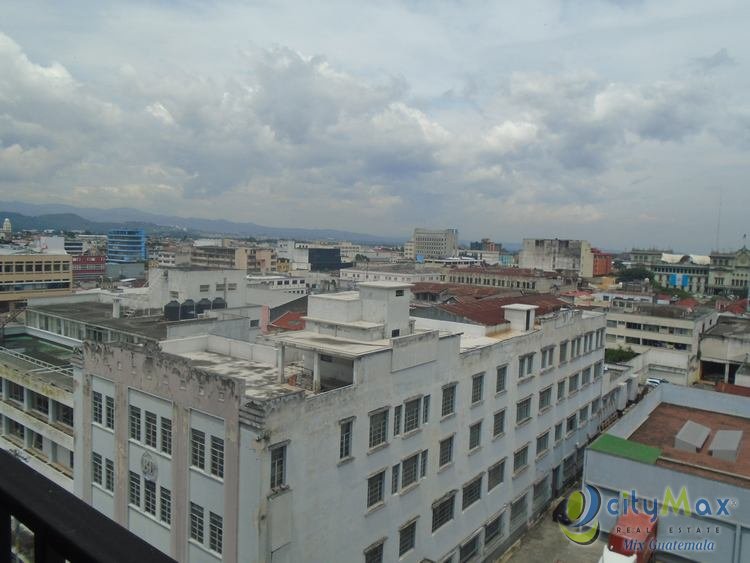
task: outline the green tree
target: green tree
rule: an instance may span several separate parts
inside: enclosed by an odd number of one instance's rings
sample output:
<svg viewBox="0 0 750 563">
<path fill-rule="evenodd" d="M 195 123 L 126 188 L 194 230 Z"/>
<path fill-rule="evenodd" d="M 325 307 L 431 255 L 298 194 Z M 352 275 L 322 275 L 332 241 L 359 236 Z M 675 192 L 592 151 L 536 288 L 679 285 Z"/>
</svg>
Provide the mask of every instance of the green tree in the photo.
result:
<svg viewBox="0 0 750 563">
<path fill-rule="evenodd" d="M 645 268 L 629 268 L 621 271 L 616 279 L 619 282 L 623 282 L 642 281 L 645 279 L 649 279 L 653 283 L 653 273 Z"/>
<path fill-rule="evenodd" d="M 623 349 L 621 346 L 616 349 L 605 349 L 605 362 L 610 363 L 621 363 L 626 362 L 639 355 L 629 347 L 627 349 Z"/>
</svg>

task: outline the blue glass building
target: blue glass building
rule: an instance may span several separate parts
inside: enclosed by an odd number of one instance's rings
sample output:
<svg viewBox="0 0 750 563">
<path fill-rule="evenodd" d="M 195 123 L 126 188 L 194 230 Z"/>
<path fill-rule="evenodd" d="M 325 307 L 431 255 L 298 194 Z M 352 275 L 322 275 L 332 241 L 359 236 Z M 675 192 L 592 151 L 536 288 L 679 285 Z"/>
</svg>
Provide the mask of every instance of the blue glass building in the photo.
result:
<svg viewBox="0 0 750 563">
<path fill-rule="evenodd" d="M 146 236 L 143 229 L 113 229 L 108 232 L 107 239 L 107 261 L 113 263 L 126 263 L 143 262 L 147 259 L 146 240 Z"/>
</svg>

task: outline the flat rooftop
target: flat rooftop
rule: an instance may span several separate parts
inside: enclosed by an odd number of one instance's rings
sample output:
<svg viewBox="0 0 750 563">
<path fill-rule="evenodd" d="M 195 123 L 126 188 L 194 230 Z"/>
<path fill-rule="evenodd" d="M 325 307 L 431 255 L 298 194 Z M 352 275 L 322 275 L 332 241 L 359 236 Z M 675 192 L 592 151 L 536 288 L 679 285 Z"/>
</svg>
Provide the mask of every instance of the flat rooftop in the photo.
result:
<svg viewBox="0 0 750 563">
<path fill-rule="evenodd" d="M 716 324 L 707 331 L 704 336 L 730 337 L 745 339 L 750 337 L 750 318 L 726 317 L 721 316 Z"/>
<path fill-rule="evenodd" d="M 74 389 L 70 359 L 72 355 L 72 350 L 33 336 L 24 334 L 6 337 L 0 347 L 0 364 L 9 369 L 22 373 L 39 382 L 47 385 L 51 385 L 72 393 Z"/>
<path fill-rule="evenodd" d="M 352 358 L 392 348 L 391 341 L 387 339 L 372 341 L 363 341 L 332 336 L 310 331 L 297 331 L 292 333 L 284 333 L 272 338 L 292 347 L 307 350 L 313 350 L 341 357 Z"/>
<path fill-rule="evenodd" d="M 681 320 L 696 320 L 704 317 L 712 313 L 713 309 L 703 308 L 698 308 L 690 310 L 670 305 L 655 305 L 643 303 L 637 303 L 633 310 L 625 309 L 610 310 L 611 314 L 639 315 L 663 318 L 669 318 Z"/>
<path fill-rule="evenodd" d="M 646 420 L 629 436 L 628 441 L 658 448 L 661 452 L 656 461 L 656 465 L 667 467 L 675 471 L 691 474 L 745 488 L 750 488 L 750 418 L 736 416 L 662 402 L 654 409 Z M 711 431 L 702 448 L 696 453 L 679 450 L 674 447 L 674 438 L 688 420 L 706 426 Z M 743 433 L 735 462 L 719 459 L 709 454 L 709 447 L 718 430 L 739 430 Z"/>
</svg>

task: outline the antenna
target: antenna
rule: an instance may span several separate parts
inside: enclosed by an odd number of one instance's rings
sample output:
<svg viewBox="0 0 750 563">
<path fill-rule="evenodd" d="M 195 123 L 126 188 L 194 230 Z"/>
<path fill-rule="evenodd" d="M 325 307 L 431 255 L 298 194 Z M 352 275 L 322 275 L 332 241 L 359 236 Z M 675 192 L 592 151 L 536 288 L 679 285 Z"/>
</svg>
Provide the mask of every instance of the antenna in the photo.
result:
<svg viewBox="0 0 750 563">
<path fill-rule="evenodd" d="M 717 222 L 716 239 L 715 246 L 716 252 L 720 252 L 720 246 L 719 248 L 720 240 L 720 227 L 721 219 L 722 197 L 722 191 L 719 187 L 719 196 L 718 205 Z"/>
</svg>

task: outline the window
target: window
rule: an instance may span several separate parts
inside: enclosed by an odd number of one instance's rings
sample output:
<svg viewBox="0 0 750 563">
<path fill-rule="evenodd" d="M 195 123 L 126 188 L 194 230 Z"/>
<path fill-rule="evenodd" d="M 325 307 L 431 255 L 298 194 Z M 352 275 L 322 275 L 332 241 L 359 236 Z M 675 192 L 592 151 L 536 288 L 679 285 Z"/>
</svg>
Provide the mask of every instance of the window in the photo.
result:
<svg viewBox="0 0 750 563">
<path fill-rule="evenodd" d="M 569 434 L 576 430 L 577 424 L 577 415 L 574 413 L 567 418 L 566 425 L 566 432 Z"/>
<path fill-rule="evenodd" d="M 130 471 L 129 474 L 129 503 L 137 507 L 140 507 L 140 497 L 141 499 L 140 488 L 141 482 L 140 477 L 136 472 Z"/>
<path fill-rule="evenodd" d="M 497 437 L 505 433 L 505 409 L 495 413 L 493 419 L 493 437 Z"/>
<path fill-rule="evenodd" d="M 442 467 L 452 462 L 453 450 L 453 443 L 455 437 L 451 436 L 441 441 L 440 440 L 439 451 L 439 467 Z"/>
<path fill-rule="evenodd" d="M 368 478 L 367 485 L 367 507 L 369 508 L 383 501 L 385 473 L 385 470 L 383 470 L 378 473 Z"/>
<path fill-rule="evenodd" d="M 160 489 L 160 520 L 167 524 L 171 524 L 171 495 L 170 490 L 162 487 Z"/>
<path fill-rule="evenodd" d="M 480 421 L 470 426 L 469 439 L 469 451 L 473 450 L 477 448 L 481 445 L 481 431 L 482 421 Z"/>
<path fill-rule="evenodd" d="M 519 367 L 518 378 L 521 379 L 527 376 L 531 376 L 533 371 L 533 367 L 534 353 L 519 357 Z"/>
<path fill-rule="evenodd" d="M 524 446 L 523 448 L 514 453 L 514 474 L 522 470 L 527 467 L 528 461 L 528 446 Z"/>
<path fill-rule="evenodd" d="M 92 419 L 94 423 L 103 424 L 103 403 L 102 394 L 94 391 L 92 394 Z"/>
<path fill-rule="evenodd" d="M 399 489 L 399 484 L 400 472 L 401 464 L 397 464 L 392 467 L 392 482 L 391 493 L 394 494 L 398 493 Z"/>
<path fill-rule="evenodd" d="M 106 396 L 105 423 L 106 427 L 110 429 L 114 429 L 115 411 L 114 397 Z"/>
<path fill-rule="evenodd" d="M 558 401 L 562 400 L 565 396 L 565 388 L 566 382 L 567 381 L 563 380 L 557 383 L 557 397 Z"/>
<path fill-rule="evenodd" d="M 496 393 L 504 392 L 506 390 L 507 378 L 507 365 L 497 366 L 496 377 Z"/>
<path fill-rule="evenodd" d="M 396 290 L 396 295 L 397 297 L 405 295 L 404 294 L 404 290 Z"/>
<path fill-rule="evenodd" d="M 129 434 L 131 439 L 139 441 L 141 440 L 141 409 L 130 404 L 129 409 Z"/>
<path fill-rule="evenodd" d="M 402 556 L 415 547 L 416 527 L 416 521 L 415 521 L 399 529 L 399 556 Z"/>
<path fill-rule="evenodd" d="M 592 401 L 591 406 L 591 412 L 592 416 L 594 416 L 599 412 L 601 404 L 601 398 L 597 398 Z"/>
<path fill-rule="evenodd" d="M 545 369 L 549 367 L 552 367 L 553 363 L 554 346 L 550 346 L 545 348 L 541 350 L 541 369 Z"/>
<path fill-rule="evenodd" d="M 597 362 L 594 366 L 594 378 L 597 379 L 601 377 L 602 376 L 603 366 L 602 362 Z"/>
<path fill-rule="evenodd" d="M 563 422 L 560 422 L 555 425 L 554 436 L 555 442 L 557 442 L 561 440 L 563 436 Z"/>
<path fill-rule="evenodd" d="M 156 414 L 145 410 L 145 444 L 150 447 L 155 448 L 157 447 L 157 418 Z"/>
<path fill-rule="evenodd" d="M 479 546 L 479 535 L 477 534 L 466 543 L 460 547 L 459 552 L 459 563 L 465 563 L 472 559 L 476 555 L 478 554 Z"/>
<path fill-rule="evenodd" d="M 340 423 L 340 459 L 346 459 L 351 457 L 352 440 L 353 420 L 348 420 Z"/>
<path fill-rule="evenodd" d="M 540 391 L 539 396 L 539 411 L 545 409 L 551 405 L 552 397 L 552 387 L 550 386 Z"/>
<path fill-rule="evenodd" d="M 211 474 L 222 479 L 224 475 L 224 440 L 215 436 L 211 436 L 211 465 L 210 470 Z"/>
<path fill-rule="evenodd" d="M 372 448 L 386 442 L 387 432 L 387 423 L 388 409 L 370 415 L 369 443 L 369 447 Z"/>
<path fill-rule="evenodd" d="M 192 502 L 190 504 L 190 538 L 202 544 L 204 540 L 204 508 Z"/>
<path fill-rule="evenodd" d="M 13 400 L 20 403 L 25 403 L 24 387 L 12 381 L 7 382 L 8 393 L 8 397 Z"/>
<path fill-rule="evenodd" d="M 442 403 L 441 416 L 445 417 L 455 412 L 456 383 L 443 387 L 442 394 Z"/>
<path fill-rule="evenodd" d="M 69 427 L 73 427 L 74 422 L 73 415 L 73 408 L 63 404 L 57 402 L 58 414 L 58 421 L 63 424 Z"/>
<path fill-rule="evenodd" d="M 516 421 L 518 425 L 530 419 L 531 417 L 531 397 L 528 397 L 517 403 L 517 417 Z"/>
<path fill-rule="evenodd" d="M 485 545 L 487 545 L 502 534 L 502 519 L 503 515 L 501 514 L 488 522 L 485 526 L 485 532 L 484 541 Z"/>
<path fill-rule="evenodd" d="M 92 452 L 92 481 L 97 484 L 101 485 L 103 483 L 102 476 L 102 459 L 101 455 L 95 452 Z"/>
<path fill-rule="evenodd" d="M 472 384 L 471 403 L 475 404 L 482 400 L 483 396 L 483 390 L 484 374 L 477 374 L 472 377 Z"/>
<path fill-rule="evenodd" d="M 420 469 L 420 477 L 422 478 L 426 477 L 427 470 L 428 456 L 428 450 L 424 450 L 421 452 Z"/>
<path fill-rule="evenodd" d="M 205 470 L 205 433 L 196 429 L 191 429 L 191 465 Z"/>
<path fill-rule="evenodd" d="M 394 436 L 400 435 L 401 431 L 402 407 L 403 406 L 399 405 L 394 408 L 393 432 Z"/>
<path fill-rule="evenodd" d="M 585 406 L 579 410 L 579 422 L 582 426 L 586 421 L 587 423 L 588 418 L 589 406 L 587 405 Z"/>
<path fill-rule="evenodd" d="M 374 546 L 369 548 L 365 552 L 365 563 L 383 563 L 383 543 L 381 542 Z"/>
<path fill-rule="evenodd" d="M 199 292 L 209 292 L 210 288 L 210 285 L 208 284 L 201 284 L 199 287 Z"/>
<path fill-rule="evenodd" d="M 402 462 L 402 487 L 405 488 L 414 483 L 418 480 L 419 458 L 419 454 L 414 454 Z"/>
<path fill-rule="evenodd" d="M 488 492 L 504 481 L 505 458 L 499 462 L 490 467 L 488 471 Z"/>
<path fill-rule="evenodd" d="M 223 543 L 223 518 L 215 513 L 211 512 L 209 514 L 209 548 L 213 551 L 220 554 L 222 553 Z"/>
<path fill-rule="evenodd" d="M 420 423 L 420 419 L 421 397 L 410 401 L 405 404 L 404 425 L 404 432 L 408 433 L 409 432 L 417 429 Z"/>
<path fill-rule="evenodd" d="M 172 451 L 172 433 L 171 420 L 167 418 L 161 418 L 161 451 L 167 455 L 171 455 Z"/>
<path fill-rule="evenodd" d="M 538 456 L 544 453 L 548 450 L 549 446 L 549 431 L 544 432 L 544 433 L 537 437 L 536 442 L 536 455 Z"/>
<path fill-rule="evenodd" d="M 39 452 L 43 452 L 43 436 L 30 430 L 29 431 L 32 437 L 32 441 L 31 446 L 34 449 L 38 450 Z"/>
<path fill-rule="evenodd" d="M 286 483 L 285 475 L 286 457 L 286 444 L 271 447 L 271 489 L 276 489 L 285 485 Z"/>
<path fill-rule="evenodd" d="M 113 492 L 114 490 L 114 465 L 113 461 L 109 459 L 105 459 L 105 487 L 108 491 Z"/>
<path fill-rule="evenodd" d="M 144 510 L 145 512 L 154 516 L 156 515 L 156 486 L 155 482 L 148 480 L 144 480 Z"/>
<path fill-rule="evenodd" d="M 451 493 L 448 497 L 433 504 L 432 511 L 432 531 L 435 531 L 448 522 L 453 519 L 454 513 L 455 493 Z"/>
<path fill-rule="evenodd" d="M 585 386 L 589 384 L 591 380 L 591 368 L 589 367 L 584 369 L 581 373 L 581 386 Z"/>
<path fill-rule="evenodd" d="M 423 398 L 422 402 L 423 418 L 422 422 L 424 424 L 428 423 L 429 419 L 430 409 L 430 395 L 428 395 Z"/>
<path fill-rule="evenodd" d="M 577 391 L 578 389 L 579 378 L 579 374 L 578 373 L 571 375 L 568 379 L 568 393 L 571 394 Z"/>
<path fill-rule="evenodd" d="M 463 487 L 462 494 L 462 510 L 464 510 L 471 505 L 479 500 L 481 496 L 482 476 L 481 475 Z"/>
</svg>

